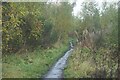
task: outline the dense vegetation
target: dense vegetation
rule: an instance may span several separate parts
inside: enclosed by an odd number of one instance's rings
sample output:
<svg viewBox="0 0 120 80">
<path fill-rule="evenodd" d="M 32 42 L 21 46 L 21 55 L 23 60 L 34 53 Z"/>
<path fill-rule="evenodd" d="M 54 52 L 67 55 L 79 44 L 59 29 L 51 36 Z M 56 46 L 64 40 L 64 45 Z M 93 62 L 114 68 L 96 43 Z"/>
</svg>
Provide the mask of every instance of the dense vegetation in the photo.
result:
<svg viewBox="0 0 120 80">
<path fill-rule="evenodd" d="M 68 64 L 68 66 L 65 71 L 65 77 L 83 77 L 102 78 L 114 78 L 118 76 L 118 13 L 117 4 L 115 3 L 103 3 L 102 10 L 97 9 L 96 4 L 91 2 L 90 3 L 85 2 L 87 3 L 83 3 L 83 9 L 81 13 L 83 19 L 81 20 L 79 20 L 79 28 L 84 28 L 82 29 L 77 29 L 77 35 L 81 35 L 82 36 L 78 36 L 78 43 L 75 48 L 73 53 L 69 59 Z"/>
<path fill-rule="evenodd" d="M 118 11 L 117 9 L 118 7 L 116 3 L 110 3 L 104 2 L 101 9 L 97 7 L 97 3 L 95 2 L 86 2 L 82 4 L 82 9 L 80 13 L 76 17 L 72 14 L 73 8 L 75 5 L 75 3 L 72 4 L 67 2 L 49 3 L 45 2 L 41 3 L 32 3 L 28 2 L 24 3 L 20 2 L 16 3 L 12 2 L 7 3 L 5 2 L 3 3 L 2 4 L 2 42 L 3 64 L 3 77 L 35 77 L 42 76 L 50 67 L 61 55 L 64 51 L 68 50 L 66 46 L 69 46 L 69 42 L 73 42 L 74 46 L 75 45 L 73 53 L 69 59 L 68 64 L 68 65 L 65 70 L 65 77 L 116 77 L 117 75 L 118 57 L 117 59 L 118 47 Z"/>
<path fill-rule="evenodd" d="M 3 20 L 2 18 L 3 24 L 3 33 L 2 35 L 3 39 L 3 43 L 2 47 L 3 51 L 3 54 L 11 53 L 19 51 L 22 48 L 27 49 L 30 47 L 35 47 L 39 45 L 40 47 L 40 44 L 43 48 L 47 48 L 52 46 L 52 44 L 53 44 L 59 40 L 65 42 L 65 41 L 66 40 L 62 39 L 64 34 L 65 37 L 63 38 L 67 38 L 66 35 L 67 37 L 66 33 L 67 33 L 69 29 L 68 30 L 67 26 L 69 27 L 70 26 L 71 14 L 72 11 L 69 4 L 62 3 L 61 6 L 59 6 L 43 3 L 2 3 L 3 11 L 2 16 L 3 14 Z M 62 21 L 62 18 L 65 18 L 67 22 Z M 63 10 L 64 10 L 62 14 L 58 14 Z M 63 28 L 67 28 L 65 29 L 63 31 Z M 67 15 L 66 13 L 67 11 Z"/>
<path fill-rule="evenodd" d="M 3 77 L 9 77 L 7 78 L 13 77 L 17 78 L 18 77 L 39 77 L 43 76 L 46 72 L 61 55 L 68 49 L 68 34 L 71 28 L 70 29 L 71 24 L 72 16 L 71 17 L 72 8 L 70 4 L 62 3 L 62 4 L 58 6 L 57 4 L 51 3 L 47 4 L 46 2 L 42 3 L 28 3 L 30 2 L 24 3 L 17 3 L 12 2 L 8 3 L 2 3 L 2 31 L 3 29 L 2 38 L 2 43 L 3 63 Z M 61 11 L 62 13 L 62 14 L 60 13 Z M 65 21 L 62 20 L 64 19 Z"/>
</svg>

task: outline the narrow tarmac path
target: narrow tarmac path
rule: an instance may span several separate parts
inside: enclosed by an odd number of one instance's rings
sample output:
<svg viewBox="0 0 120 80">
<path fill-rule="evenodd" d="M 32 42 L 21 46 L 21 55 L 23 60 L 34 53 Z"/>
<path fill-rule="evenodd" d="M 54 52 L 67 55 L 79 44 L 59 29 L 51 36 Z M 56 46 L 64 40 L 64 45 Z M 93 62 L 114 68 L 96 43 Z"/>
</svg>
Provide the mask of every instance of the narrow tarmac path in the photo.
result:
<svg viewBox="0 0 120 80">
<path fill-rule="evenodd" d="M 45 76 L 44 80 L 48 78 L 63 78 L 63 69 L 65 68 L 67 61 L 68 57 L 69 57 L 73 50 L 72 46 L 71 45 L 71 49 L 65 53 L 65 55 L 59 59 L 56 63 L 51 69 L 49 72 L 48 70 L 48 72 Z"/>
</svg>

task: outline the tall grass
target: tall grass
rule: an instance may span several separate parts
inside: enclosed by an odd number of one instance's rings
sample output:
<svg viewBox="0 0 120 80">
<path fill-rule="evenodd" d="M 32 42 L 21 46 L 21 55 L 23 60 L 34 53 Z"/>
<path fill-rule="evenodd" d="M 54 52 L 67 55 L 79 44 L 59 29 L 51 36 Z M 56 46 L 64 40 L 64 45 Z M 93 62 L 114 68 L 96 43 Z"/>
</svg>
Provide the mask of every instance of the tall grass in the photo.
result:
<svg viewBox="0 0 120 80">
<path fill-rule="evenodd" d="M 85 78 L 83 77 L 92 78 L 90 77 L 95 78 L 97 77 L 98 78 L 102 77 L 101 78 L 105 77 L 108 78 L 116 78 L 117 76 L 117 71 L 116 73 L 118 64 L 117 62 L 117 58 L 112 59 L 114 58 L 112 58 L 113 56 L 111 52 L 111 50 L 109 50 L 106 48 L 99 48 L 96 52 L 95 60 L 94 60 L 92 51 L 90 49 L 86 48 L 82 48 L 76 47 L 73 52 L 71 56 L 69 57 L 67 66 L 64 71 L 64 76 L 68 78 Z M 115 54 L 114 52 L 113 54 Z"/>
</svg>

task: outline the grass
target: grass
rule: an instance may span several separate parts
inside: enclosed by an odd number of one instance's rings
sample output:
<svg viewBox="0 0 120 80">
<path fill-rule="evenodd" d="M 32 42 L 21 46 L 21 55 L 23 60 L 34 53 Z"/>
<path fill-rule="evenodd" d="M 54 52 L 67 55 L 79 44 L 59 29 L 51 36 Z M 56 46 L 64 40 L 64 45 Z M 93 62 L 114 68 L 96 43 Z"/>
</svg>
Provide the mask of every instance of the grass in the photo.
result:
<svg viewBox="0 0 120 80">
<path fill-rule="evenodd" d="M 109 52 L 111 51 L 105 48 L 100 48 L 96 53 L 96 58 L 95 56 L 96 61 L 95 62 L 92 55 L 93 53 L 89 50 L 91 49 L 86 48 L 82 48 L 76 47 L 73 52 L 71 56 L 69 57 L 67 66 L 64 71 L 64 77 L 69 78 L 89 78 L 97 76 L 97 77 L 104 76 L 104 73 L 107 75 L 105 77 L 109 78 L 113 78 L 116 77 L 116 72 L 118 64 L 117 63 L 117 59 L 116 62 L 112 60 L 114 59 L 110 57 L 113 57 L 109 54 L 112 54 Z M 111 70 L 112 68 L 112 76 L 110 76 Z M 103 70 L 104 67 L 105 71 L 105 73 Z M 97 67 L 97 69 L 95 68 Z M 97 63 L 97 66 L 96 65 Z"/>
<path fill-rule="evenodd" d="M 17 55 L 13 54 L 8 56 L 3 57 L 2 61 L 3 60 L 2 68 L 3 66 L 2 73 L 3 71 L 2 76 L 4 78 L 33 78 L 42 77 L 57 60 L 63 53 L 64 55 L 64 51 L 66 51 L 67 47 L 68 46 L 62 45 L 61 47 L 55 48 L 50 49 L 42 50 L 39 48 L 35 50 L 36 51 L 26 54 L 15 54 Z"/>
</svg>

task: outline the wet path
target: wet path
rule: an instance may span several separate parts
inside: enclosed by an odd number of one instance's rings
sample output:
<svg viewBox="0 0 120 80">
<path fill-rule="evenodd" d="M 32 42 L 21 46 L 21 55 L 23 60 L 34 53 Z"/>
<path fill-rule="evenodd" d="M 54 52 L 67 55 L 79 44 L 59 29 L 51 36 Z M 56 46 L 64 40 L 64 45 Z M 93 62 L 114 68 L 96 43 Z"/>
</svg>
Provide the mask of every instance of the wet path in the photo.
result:
<svg viewBox="0 0 120 80">
<path fill-rule="evenodd" d="M 64 56 L 59 59 L 49 72 L 45 75 L 45 79 L 48 78 L 62 78 L 63 76 L 62 77 L 63 71 L 64 67 L 65 68 L 67 60 L 71 53 L 72 53 L 73 49 L 71 48 L 70 50 L 66 52 Z"/>
</svg>

